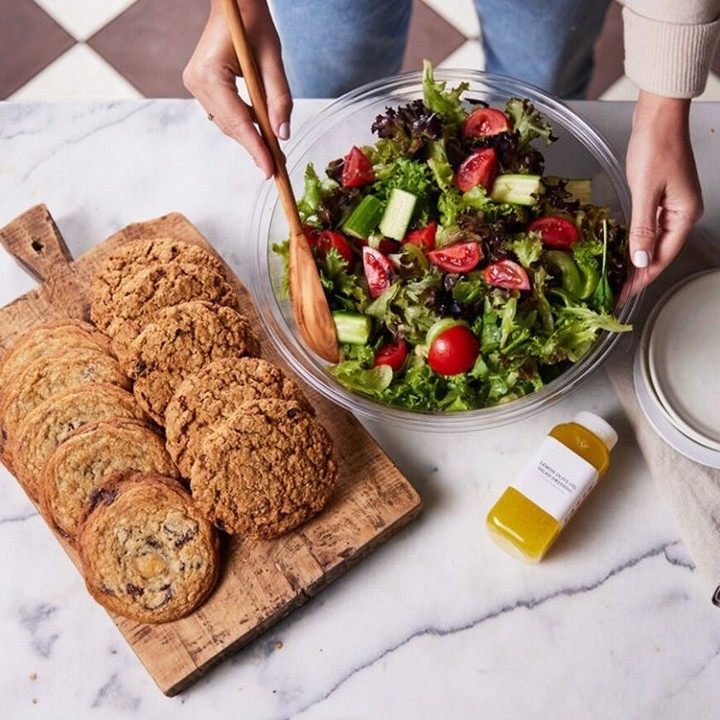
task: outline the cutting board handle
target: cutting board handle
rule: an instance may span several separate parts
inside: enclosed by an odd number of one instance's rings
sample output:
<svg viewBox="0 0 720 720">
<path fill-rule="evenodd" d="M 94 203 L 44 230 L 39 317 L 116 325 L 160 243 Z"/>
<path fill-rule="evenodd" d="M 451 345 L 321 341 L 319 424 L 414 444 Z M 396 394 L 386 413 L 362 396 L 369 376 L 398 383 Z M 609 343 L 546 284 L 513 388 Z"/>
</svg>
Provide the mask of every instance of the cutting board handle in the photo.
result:
<svg viewBox="0 0 720 720">
<path fill-rule="evenodd" d="M 46 205 L 37 204 L 16 218 L 0 230 L 0 242 L 4 247 L 20 264 L 25 270 L 41 283 L 59 271 L 66 270 L 73 259 L 69 250 Z"/>
</svg>

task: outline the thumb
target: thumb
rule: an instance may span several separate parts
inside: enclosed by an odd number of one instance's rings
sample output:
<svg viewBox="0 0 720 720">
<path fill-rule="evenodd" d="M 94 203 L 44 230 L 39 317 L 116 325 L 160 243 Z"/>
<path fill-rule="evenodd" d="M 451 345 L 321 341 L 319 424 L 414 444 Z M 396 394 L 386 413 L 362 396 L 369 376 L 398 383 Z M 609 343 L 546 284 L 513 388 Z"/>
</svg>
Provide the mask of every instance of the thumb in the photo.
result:
<svg viewBox="0 0 720 720">
<path fill-rule="evenodd" d="M 642 269 L 646 268 L 651 264 L 654 253 L 656 238 L 656 232 L 655 227 L 647 224 L 632 223 L 629 234 L 629 251 L 631 261 L 635 268 Z"/>
<path fill-rule="evenodd" d="M 634 199 L 629 234 L 629 253 L 632 264 L 637 268 L 642 269 L 647 268 L 652 262 L 658 235 L 657 216 L 660 199 L 643 194 L 640 199 Z"/>
</svg>

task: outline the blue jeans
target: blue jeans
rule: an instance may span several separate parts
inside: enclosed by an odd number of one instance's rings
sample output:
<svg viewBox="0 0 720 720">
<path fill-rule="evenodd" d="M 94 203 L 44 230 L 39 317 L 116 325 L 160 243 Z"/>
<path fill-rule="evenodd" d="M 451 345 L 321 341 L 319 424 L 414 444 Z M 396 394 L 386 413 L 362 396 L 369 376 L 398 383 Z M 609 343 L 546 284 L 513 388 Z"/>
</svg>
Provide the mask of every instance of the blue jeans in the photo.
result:
<svg viewBox="0 0 720 720">
<path fill-rule="evenodd" d="M 368 82 L 397 73 L 401 68 L 410 22 L 413 0 L 269 0 L 282 44 L 284 61 L 293 93 L 297 97 L 335 97 Z M 584 98 L 593 68 L 593 46 L 602 28 L 605 13 L 612 0 L 474 0 L 482 29 L 482 43 L 488 72 L 512 76 L 530 83 L 563 98 Z"/>
</svg>

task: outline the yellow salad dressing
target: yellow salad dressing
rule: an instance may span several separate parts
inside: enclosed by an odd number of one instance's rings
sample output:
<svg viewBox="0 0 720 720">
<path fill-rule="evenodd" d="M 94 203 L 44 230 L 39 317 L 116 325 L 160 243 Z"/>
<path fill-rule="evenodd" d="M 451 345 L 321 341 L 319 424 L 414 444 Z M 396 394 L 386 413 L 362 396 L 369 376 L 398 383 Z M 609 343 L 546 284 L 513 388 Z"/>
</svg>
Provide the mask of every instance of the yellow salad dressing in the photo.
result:
<svg viewBox="0 0 720 720">
<path fill-rule="evenodd" d="M 577 414 L 572 422 L 560 424 L 552 428 L 539 450 L 490 510 L 487 517 L 487 527 L 491 537 L 502 547 L 513 555 L 532 562 L 540 561 L 579 506 L 608 468 L 610 452 L 617 441 L 617 433 L 604 419 L 592 413 L 583 411 Z"/>
</svg>

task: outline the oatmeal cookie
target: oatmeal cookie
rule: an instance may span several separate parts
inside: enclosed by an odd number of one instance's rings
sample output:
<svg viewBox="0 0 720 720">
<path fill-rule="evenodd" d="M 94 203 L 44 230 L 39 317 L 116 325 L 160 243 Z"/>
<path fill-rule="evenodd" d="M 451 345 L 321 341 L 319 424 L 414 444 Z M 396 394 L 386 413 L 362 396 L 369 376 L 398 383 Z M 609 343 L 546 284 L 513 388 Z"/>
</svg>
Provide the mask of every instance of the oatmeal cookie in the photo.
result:
<svg viewBox="0 0 720 720">
<path fill-rule="evenodd" d="M 305 410 L 312 413 L 314 409 L 297 383 L 286 375 L 281 368 L 266 360 L 255 357 L 229 357 L 212 362 L 185 378 L 174 393 L 165 411 L 165 426 L 167 447 L 183 476 L 188 478 L 203 437 L 208 428 L 218 421 L 229 416 L 244 402 L 264 398 L 275 398 L 295 401 Z"/>
<path fill-rule="evenodd" d="M 134 393 L 140 405 L 160 424 L 164 424 L 166 406 L 180 383 L 189 375 L 212 361 L 225 357 L 255 355 L 260 353 L 259 342 L 247 319 L 232 308 L 203 301 L 197 300 L 172 306 L 158 311 L 133 342 L 128 353 L 128 371 L 134 379 Z"/>
<path fill-rule="evenodd" d="M 189 494 L 177 481 L 155 474 L 136 473 L 129 471 L 112 474 L 92 495 L 79 528 L 77 547 L 88 592 L 108 611 L 144 623 L 161 623 L 184 617 L 200 606 L 213 590 L 219 575 L 219 539 L 217 533 L 196 508 Z"/>
<path fill-rule="evenodd" d="M 130 418 L 113 418 L 85 424 L 69 435 L 50 455 L 45 465 L 39 486 L 39 503 L 43 516 L 51 521 L 61 535 L 74 541 L 80 518 L 91 494 L 113 471 L 132 471 L 158 474 L 174 478 L 178 478 L 178 471 L 166 450 L 163 439 L 156 429 L 141 421 Z"/>
<path fill-rule="evenodd" d="M 107 258 L 98 272 L 94 275 L 91 285 L 91 296 L 95 305 L 112 307 L 121 284 L 128 278 L 136 275 L 150 265 L 158 264 L 167 265 L 180 262 L 208 268 L 222 275 L 226 272 L 222 262 L 211 252 L 201 247 L 169 237 L 155 237 L 130 241 L 124 244 Z"/>
<path fill-rule="evenodd" d="M 122 281 L 110 303 L 91 295 L 91 315 L 94 322 L 112 338 L 114 351 L 122 359 L 127 348 L 153 314 L 160 309 L 192 300 L 203 300 L 234 308 L 238 308 L 238 298 L 234 288 L 221 274 L 209 267 L 181 262 L 166 264 L 155 261 Z"/>
<path fill-rule="evenodd" d="M 110 339 L 88 322 L 69 319 L 47 322 L 33 327 L 17 339 L 0 360 L 0 387 L 5 385 L 9 377 L 45 355 L 70 347 L 77 349 L 82 348 L 92 348 L 111 353 Z"/>
<path fill-rule="evenodd" d="M 275 399 L 261 399 L 245 403 L 233 414 L 210 429 L 204 438 L 202 448 L 191 470 L 190 485 L 193 497 L 198 506 L 217 527 L 227 532 L 262 539 L 274 538 L 299 526 L 325 507 L 337 483 L 337 465 L 332 456 L 332 439 L 318 419 L 295 402 Z"/>
<path fill-rule="evenodd" d="M 96 382 L 110 383 L 130 391 L 132 383 L 115 358 L 98 348 L 65 348 L 43 356 L 10 377 L 4 388 L 0 392 L 0 454 L 3 454 L 5 445 L 15 433 L 21 420 L 38 405 L 52 395 L 82 384 Z"/>
<path fill-rule="evenodd" d="M 53 450 L 74 430 L 86 423 L 113 417 L 130 417 L 145 421 L 150 421 L 138 404 L 131 392 L 107 383 L 93 383 L 76 387 L 50 397 L 39 405 L 25 417 L 18 427 L 16 438 L 8 446 L 11 461 L 16 475 L 32 499 L 37 501 L 40 478 L 46 461 Z"/>
</svg>

